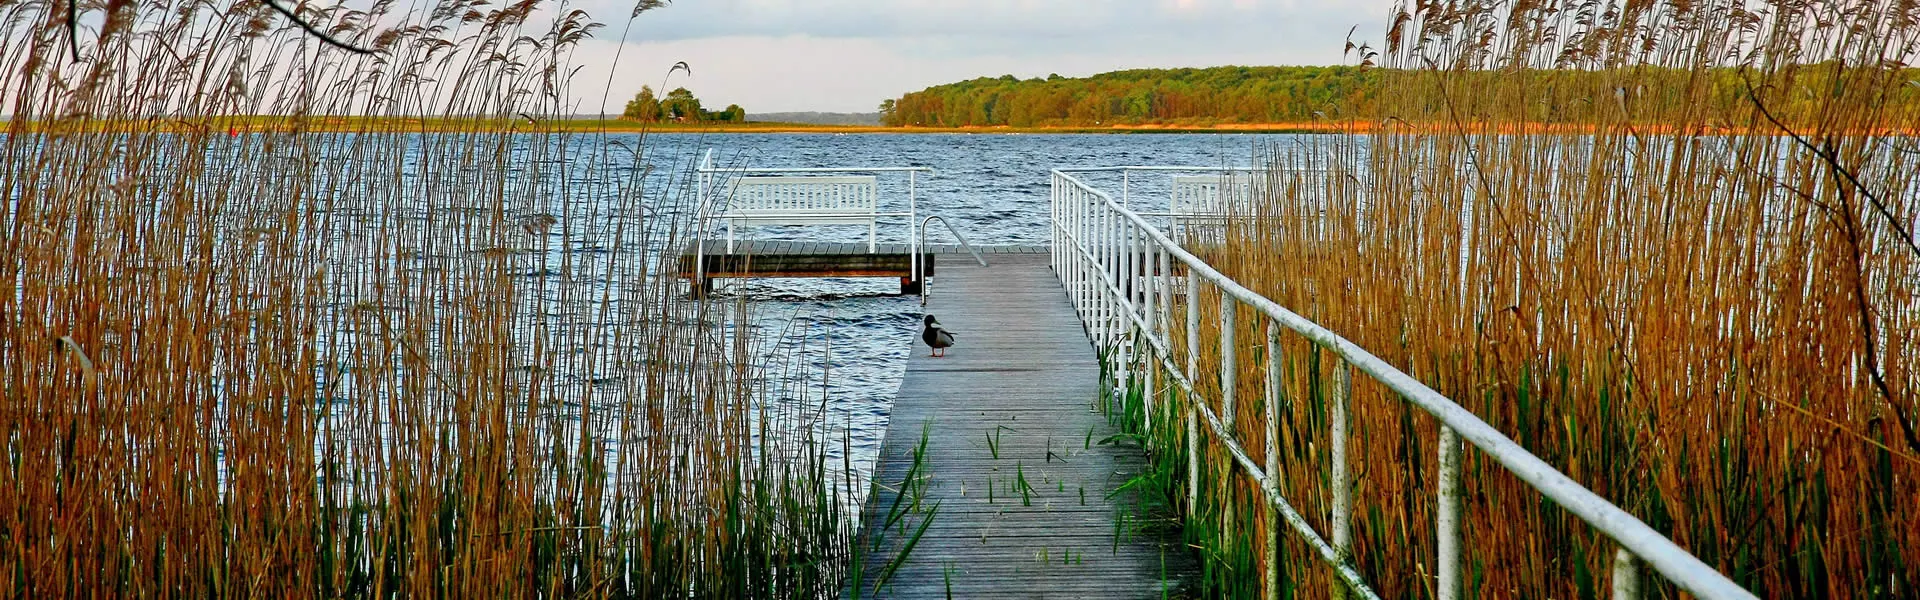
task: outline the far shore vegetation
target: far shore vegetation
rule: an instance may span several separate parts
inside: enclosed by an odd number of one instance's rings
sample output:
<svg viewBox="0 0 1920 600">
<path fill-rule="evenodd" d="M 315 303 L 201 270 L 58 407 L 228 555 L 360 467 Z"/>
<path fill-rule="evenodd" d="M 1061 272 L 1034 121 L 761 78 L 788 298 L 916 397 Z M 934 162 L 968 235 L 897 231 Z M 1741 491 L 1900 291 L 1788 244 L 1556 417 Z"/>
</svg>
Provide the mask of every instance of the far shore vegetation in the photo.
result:
<svg viewBox="0 0 1920 600">
<path fill-rule="evenodd" d="M 1376 68 L 1364 63 L 1359 66 L 1225 67 L 1124 70 L 1080 78 L 1051 75 L 1045 78 L 986 77 L 935 86 L 884 101 L 879 107 L 884 125 L 907 128 L 1007 128 L 1015 130 L 1081 130 L 1186 129 L 1190 130 L 1363 131 L 1393 117 L 1380 110 L 1378 95 L 1385 77 L 1423 74 L 1422 70 Z M 1755 122 L 1695 122 L 1683 102 L 1704 102 L 1727 113 L 1747 103 L 1749 72 L 1738 67 L 1688 68 L 1638 65 L 1598 69 L 1507 69 L 1448 73 L 1475 89 L 1523 82 L 1529 95 L 1518 115 L 1453 114 L 1453 124 L 1475 125 L 1497 120 L 1503 132 L 1591 133 L 1597 125 L 1619 125 L 1592 118 L 1596 105 L 1635 107 L 1624 121 L 1644 127 L 1687 122 L 1692 132 L 1735 133 L 1769 125 Z M 1804 76 L 1776 83 L 1788 87 L 1782 113 L 1803 115 L 1833 93 L 1833 69 L 1809 68 Z M 1920 88 L 1906 86 L 1891 90 L 1881 102 L 1891 108 L 1913 108 L 1920 99 Z M 1920 78 L 1912 69 L 1894 69 L 1889 74 L 1907 81 Z"/>
</svg>

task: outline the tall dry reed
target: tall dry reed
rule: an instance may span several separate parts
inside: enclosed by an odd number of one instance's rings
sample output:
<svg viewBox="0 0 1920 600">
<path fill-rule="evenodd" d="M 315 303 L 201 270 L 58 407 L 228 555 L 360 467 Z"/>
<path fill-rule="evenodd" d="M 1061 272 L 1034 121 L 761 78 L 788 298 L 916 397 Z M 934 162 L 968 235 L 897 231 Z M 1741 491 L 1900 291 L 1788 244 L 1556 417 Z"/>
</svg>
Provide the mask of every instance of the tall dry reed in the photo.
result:
<svg viewBox="0 0 1920 600">
<path fill-rule="evenodd" d="M 690 166 L 627 140 L 559 132 L 542 124 L 571 112 L 572 49 L 600 26 L 566 3 L 375 2 L 365 10 L 298 5 L 293 22 L 272 3 L 0 2 L 0 85 L 9 115 L 0 152 L 0 484 L 0 594 L 12 596 L 530 597 L 806 596 L 837 592 L 848 513 L 814 431 L 757 408 L 764 391 L 742 326 L 746 305 L 689 301 L 664 258 L 685 232 L 690 179 L 647 175 Z"/>
<path fill-rule="evenodd" d="M 1268 154 L 1267 201 L 1204 256 L 1244 284 L 1347 337 L 1446 394 L 1545 460 L 1638 517 L 1761 597 L 1910 597 L 1920 592 L 1920 524 L 1912 514 L 1920 488 L 1920 199 L 1913 63 L 1920 40 L 1920 4 L 1878 0 L 1751 3 L 1654 1 L 1419 2 L 1396 11 L 1383 46 L 1354 52 L 1386 69 L 1368 134 L 1317 139 Z M 1385 598 L 1433 596 L 1437 426 L 1433 419 L 1361 376 L 1353 384 L 1354 562 Z M 1470 448 L 1462 470 L 1466 593 L 1471 597 L 1596 597 L 1608 593 L 1613 543 Z M 1323 532 L 1329 531 L 1327 398 L 1334 376 L 1331 359 L 1296 336 L 1283 336 L 1282 491 Z M 1201 510 L 1188 517 L 1225 595 L 1255 593 L 1264 564 L 1256 489 L 1218 450 L 1205 449 Z M 1263 449 L 1264 330 L 1244 308 L 1239 317 L 1239 440 Z M 1326 596 L 1332 578 L 1299 538 L 1284 535 L 1283 595 Z M 1184 454 L 1176 431 L 1161 444 L 1176 461 Z M 1655 596 L 1679 595 L 1655 573 Z M 1209 291 L 1197 300 L 1209 312 L 1219 300 Z"/>
</svg>

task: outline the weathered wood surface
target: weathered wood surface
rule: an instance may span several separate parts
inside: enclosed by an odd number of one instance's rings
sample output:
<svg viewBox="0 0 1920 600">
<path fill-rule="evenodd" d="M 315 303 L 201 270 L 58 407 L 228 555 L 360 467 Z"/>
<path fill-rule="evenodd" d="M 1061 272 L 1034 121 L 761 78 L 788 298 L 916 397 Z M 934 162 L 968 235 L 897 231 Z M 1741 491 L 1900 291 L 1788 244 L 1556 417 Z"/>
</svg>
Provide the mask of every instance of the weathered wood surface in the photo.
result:
<svg viewBox="0 0 1920 600">
<path fill-rule="evenodd" d="M 690 245 L 682 250 L 677 260 L 681 277 L 692 278 L 696 276 L 696 261 L 705 264 L 697 273 L 705 277 L 703 289 L 710 289 L 711 280 L 718 278 L 774 277 L 901 277 L 902 293 L 918 292 L 918 283 L 908 279 L 912 273 L 912 252 L 906 244 L 879 244 L 874 252 L 868 253 L 866 244 L 852 243 L 746 240 L 736 241 L 732 252 L 728 252 L 725 240 L 708 240 L 699 253 Z M 929 245 L 922 248 L 922 274 L 936 276 L 940 256 L 945 255 L 950 260 L 972 260 L 959 245 Z M 1026 254 L 1046 254 L 1046 248 L 1034 246 L 986 246 L 974 248 L 983 255 Z"/>
<path fill-rule="evenodd" d="M 866 244 L 860 243 L 747 240 L 736 240 L 732 254 L 753 255 L 764 255 L 784 253 L 843 255 L 868 254 Z M 1003 254 L 1048 254 L 1047 246 L 1018 245 L 975 245 L 973 249 L 984 255 Z M 928 244 L 922 248 L 923 252 L 934 254 L 966 254 L 964 248 L 957 244 Z M 877 245 L 874 254 L 909 254 L 908 244 L 895 243 L 882 243 Z M 703 246 L 705 255 L 728 255 L 726 240 L 706 240 Z M 690 243 L 680 251 L 682 256 L 691 256 L 695 251 Z"/>
<path fill-rule="evenodd" d="M 990 268 L 954 259 L 933 281 L 937 290 L 926 309 L 958 338 L 945 358 L 931 358 L 918 340 L 892 414 L 873 490 L 863 510 L 864 545 L 879 536 L 878 548 L 866 560 L 861 597 L 906 598 L 994 598 L 1159 598 L 1193 568 L 1188 553 L 1166 537 L 1115 523 L 1135 514 L 1132 495 L 1112 493 L 1143 469 L 1146 457 L 1133 444 L 1100 444 L 1116 431 L 1096 409 L 1099 364 L 1044 254 L 990 257 Z M 939 506 L 926 530 L 888 585 L 873 593 L 875 582 L 934 504 Z M 921 494 L 910 494 L 893 508 L 925 431 Z M 1016 487 L 1021 474 L 1032 488 L 1025 499 Z M 903 514 L 890 530 L 876 531 L 895 513 Z M 917 497 L 921 511 L 907 510 Z"/>
</svg>

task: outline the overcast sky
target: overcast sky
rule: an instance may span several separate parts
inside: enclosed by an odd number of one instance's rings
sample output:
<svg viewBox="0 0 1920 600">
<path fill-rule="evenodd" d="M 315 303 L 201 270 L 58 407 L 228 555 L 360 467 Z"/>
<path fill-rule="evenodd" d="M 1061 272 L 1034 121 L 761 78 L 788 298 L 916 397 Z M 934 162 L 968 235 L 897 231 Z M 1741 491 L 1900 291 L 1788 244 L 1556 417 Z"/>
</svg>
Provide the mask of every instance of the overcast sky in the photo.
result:
<svg viewBox="0 0 1920 600">
<path fill-rule="evenodd" d="M 928 86 L 982 76 L 1043 77 L 1051 73 L 1077 77 L 1126 68 L 1240 65 L 1339 65 L 1348 31 L 1357 25 L 1356 42 L 1381 38 L 1391 0 L 677 0 L 636 19 L 612 74 L 608 110 L 615 113 L 643 84 L 659 88 L 672 63 L 686 61 L 693 76 L 675 73 L 665 88 L 687 86 L 711 109 L 739 103 L 751 113 L 797 111 L 873 112 L 880 101 Z M 586 66 L 574 87 L 582 113 L 594 113 L 632 3 L 592 0 L 582 6 L 609 26 L 575 55 Z"/>
</svg>

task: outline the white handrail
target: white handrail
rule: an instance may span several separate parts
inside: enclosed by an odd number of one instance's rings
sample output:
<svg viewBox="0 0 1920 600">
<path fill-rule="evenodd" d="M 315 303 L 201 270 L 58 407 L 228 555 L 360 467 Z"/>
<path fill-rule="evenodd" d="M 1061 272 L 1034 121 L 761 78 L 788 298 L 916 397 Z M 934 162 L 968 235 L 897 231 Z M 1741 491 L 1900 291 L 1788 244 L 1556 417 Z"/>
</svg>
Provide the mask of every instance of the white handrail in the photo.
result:
<svg viewBox="0 0 1920 600">
<path fill-rule="evenodd" d="M 1130 332 L 1138 330 L 1173 382 L 1195 395 L 1197 339 L 1190 337 L 1185 368 L 1175 362 L 1166 327 L 1172 303 L 1171 285 L 1141 287 L 1140 272 L 1157 258 L 1161 280 L 1170 277 L 1169 258 L 1187 268 L 1189 337 L 1197 330 L 1199 283 L 1204 281 L 1222 292 L 1223 322 L 1237 303 L 1250 307 L 1269 321 L 1303 336 L 1337 355 L 1442 423 L 1440 521 L 1439 598 L 1454 598 L 1459 590 L 1457 469 L 1458 442 L 1448 442 L 1456 435 L 1475 446 L 1521 480 L 1611 538 L 1686 591 L 1703 598 L 1755 598 L 1750 593 L 1637 518 L 1577 483 L 1453 401 L 1346 339 L 1235 282 L 1183 248 L 1141 216 L 1063 170 L 1052 171 L 1053 265 L 1096 344 L 1128 351 L 1139 339 Z M 1375 595 L 1344 559 L 1348 503 L 1338 497 L 1349 490 L 1335 490 L 1335 545 L 1330 545 L 1303 520 L 1279 494 L 1278 487 L 1234 439 L 1219 417 L 1205 403 L 1195 403 L 1189 419 L 1189 444 L 1194 443 L 1193 413 L 1203 416 L 1218 440 L 1264 491 L 1273 507 L 1355 591 L 1369 598 Z M 1615 560 L 1615 581 L 1632 579 L 1633 560 Z M 1336 460 L 1334 481 L 1346 480 L 1344 460 Z M 1274 465 L 1277 450 L 1272 436 L 1268 438 L 1268 465 Z M 1345 431 L 1345 411 L 1333 416 L 1335 431 Z M 1190 450 L 1189 481 L 1197 475 Z M 1141 315 L 1141 305 L 1154 309 L 1154 314 Z M 1268 359 L 1268 370 L 1278 369 L 1279 362 Z"/>
<path fill-rule="evenodd" d="M 987 267 L 988 263 L 978 251 L 973 248 L 963 234 L 942 216 L 938 215 L 930 215 L 921 221 L 919 229 L 919 247 L 926 247 L 924 238 L 928 223 L 937 220 L 941 222 L 959 242 L 963 249 L 971 255 L 981 267 Z M 931 293 L 931 276 L 919 272 L 920 266 L 916 261 L 914 265 L 915 270 L 912 275 L 913 279 L 920 282 L 921 306 L 925 306 Z"/>
</svg>

